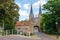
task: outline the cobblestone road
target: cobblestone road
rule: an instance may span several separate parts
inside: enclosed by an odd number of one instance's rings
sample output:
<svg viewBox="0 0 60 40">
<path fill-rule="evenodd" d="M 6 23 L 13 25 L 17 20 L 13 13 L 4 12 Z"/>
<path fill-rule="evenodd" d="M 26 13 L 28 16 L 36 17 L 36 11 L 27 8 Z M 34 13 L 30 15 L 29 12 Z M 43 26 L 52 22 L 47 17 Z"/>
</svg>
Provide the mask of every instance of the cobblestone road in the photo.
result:
<svg viewBox="0 0 60 40">
<path fill-rule="evenodd" d="M 19 35 L 20 36 L 16 35 L 11 35 L 13 36 L 4 36 L 0 37 L 0 40 L 39 40 L 41 39 L 37 39 L 28 37 L 23 37 Z"/>
<path fill-rule="evenodd" d="M 37 33 L 36 36 L 37 34 L 40 39 L 33 38 L 29 37 L 24 37 L 20 35 L 16 35 L 4 36 L 0 36 L 0 40 L 58 40 L 50 37 L 47 37 L 47 35 L 42 33 Z"/>
</svg>

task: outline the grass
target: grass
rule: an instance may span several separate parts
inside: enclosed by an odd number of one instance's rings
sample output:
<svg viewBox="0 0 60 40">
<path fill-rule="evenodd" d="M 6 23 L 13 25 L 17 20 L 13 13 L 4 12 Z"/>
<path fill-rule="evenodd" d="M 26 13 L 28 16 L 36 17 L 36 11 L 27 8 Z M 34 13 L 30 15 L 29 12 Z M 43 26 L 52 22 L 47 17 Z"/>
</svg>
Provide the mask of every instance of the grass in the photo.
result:
<svg viewBox="0 0 60 40">
<path fill-rule="evenodd" d="M 49 37 L 59 40 L 60 40 L 60 36 L 58 34 L 58 39 L 57 39 L 57 35 L 49 35 L 48 33 L 47 37 Z"/>
</svg>

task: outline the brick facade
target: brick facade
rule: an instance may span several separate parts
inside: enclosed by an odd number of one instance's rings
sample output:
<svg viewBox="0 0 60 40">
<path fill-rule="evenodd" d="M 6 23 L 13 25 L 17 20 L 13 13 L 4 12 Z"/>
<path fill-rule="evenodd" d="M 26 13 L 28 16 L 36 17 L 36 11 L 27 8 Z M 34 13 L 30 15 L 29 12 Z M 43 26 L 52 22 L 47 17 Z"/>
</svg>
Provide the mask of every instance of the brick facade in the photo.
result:
<svg viewBox="0 0 60 40">
<path fill-rule="evenodd" d="M 33 11 L 32 8 L 32 4 L 31 7 L 29 18 L 29 21 L 17 21 L 16 24 L 15 28 L 18 29 L 20 28 L 20 32 L 21 31 L 29 33 L 30 31 L 30 33 L 34 33 L 34 26 L 38 26 L 37 27 L 40 32 L 40 25 L 41 13 L 41 6 L 39 6 L 40 8 L 39 7 L 39 12 L 38 17 L 34 17 Z"/>
</svg>

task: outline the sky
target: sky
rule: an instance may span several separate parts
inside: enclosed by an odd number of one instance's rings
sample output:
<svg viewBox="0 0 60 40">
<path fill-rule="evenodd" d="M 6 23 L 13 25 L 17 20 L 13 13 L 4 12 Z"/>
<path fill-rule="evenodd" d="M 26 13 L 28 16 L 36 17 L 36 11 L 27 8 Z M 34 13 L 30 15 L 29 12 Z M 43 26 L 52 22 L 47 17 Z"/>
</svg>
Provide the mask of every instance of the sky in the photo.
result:
<svg viewBox="0 0 60 40">
<path fill-rule="evenodd" d="M 42 9 L 43 7 L 42 8 L 43 4 L 46 4 L 47 2 L 47 0 L 15 0 L 15 3 L 20 7 L 19 12 L 20 16 L 19 17 L 19 21 L 26 20 L 30 19 L 29 18 L 30 11 L 31 5 L 32 3 L 33 12 L 35 18 L 38 14 L 39 12 L 39 4 L 41 4 Z M 46 12 L 42 10 L 42 13 Z"/>
</svg>

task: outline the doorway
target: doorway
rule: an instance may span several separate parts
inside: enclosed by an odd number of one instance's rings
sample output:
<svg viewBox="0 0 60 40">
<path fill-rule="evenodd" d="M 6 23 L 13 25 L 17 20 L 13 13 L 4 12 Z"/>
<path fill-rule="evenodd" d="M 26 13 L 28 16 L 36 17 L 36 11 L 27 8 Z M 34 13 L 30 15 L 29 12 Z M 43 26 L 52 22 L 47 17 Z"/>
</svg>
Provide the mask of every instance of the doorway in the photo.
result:
<svg viewBox="0 0 60 40">
<path fill-rule="evenodd" d="M 34 26 L 34 33 L 38 33 L 39 31 L 39 26 Z"/>
</svg>

